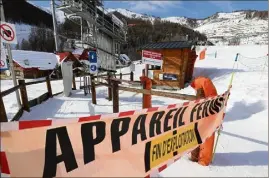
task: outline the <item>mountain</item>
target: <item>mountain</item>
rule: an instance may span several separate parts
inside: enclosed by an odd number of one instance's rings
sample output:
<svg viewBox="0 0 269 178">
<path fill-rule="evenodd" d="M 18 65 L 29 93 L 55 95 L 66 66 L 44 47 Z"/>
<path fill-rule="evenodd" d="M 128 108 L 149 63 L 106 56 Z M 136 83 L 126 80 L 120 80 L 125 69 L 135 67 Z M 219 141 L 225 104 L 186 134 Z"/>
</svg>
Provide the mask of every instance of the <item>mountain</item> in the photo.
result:
<svg viewBox="0 0 269 178">
<path fill-rule="evenodd" d="M 150 15 L 137 13 L 124 9 L 119 8 L 117 9 L 108 9 L 109 12 L 117 12 L 129 18 L 135 18 L 144 20 L 148 20 L 152 22 L 156 19 L 160 19 L 162 21 L 167 21 L 180 24 L 192 29 L 200 32 L 206 35 L 209 41 L 213 42 L 215 44 L 233 44 L 235 41 L 240 44 L 268 44 L 268 11 L 243 10 L 230 13 L 217 13 L 207 18 L 203 19 L 198 19 L 183 17 L 168 17 L 164 18 L 156 17 Z"/>
</svg>

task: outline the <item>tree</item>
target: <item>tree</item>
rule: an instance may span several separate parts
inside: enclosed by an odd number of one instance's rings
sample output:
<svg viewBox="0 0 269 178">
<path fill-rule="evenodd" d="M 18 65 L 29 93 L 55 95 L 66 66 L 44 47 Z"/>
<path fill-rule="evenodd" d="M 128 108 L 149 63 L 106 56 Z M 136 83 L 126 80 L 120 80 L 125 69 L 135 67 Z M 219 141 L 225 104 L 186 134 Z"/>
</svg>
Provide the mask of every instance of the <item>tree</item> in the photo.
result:
<svg viewBox="0 0 269 178">
<path fill-rule="evenodd" d="M 42 24 L 40 28 L 36 27 L 32 27 L 31 29 L 31 33 L 29 37 L 29 41 L 31 48 L 35 51 L 53 52 L 55 48 L 55 46 L 53 34 L 52 30 L 48 29 L 43 25 Z"/>
<path fill-rule="evenodd" d="M 15 47 L 16 50 L 19 50 L 20 48 L 20 46 L 19 42 L 18 42 Z"/>
<path fill-rule="evenodd" d="M 21 50 L 32 50 L 31 46 L 27 40 L 23 39 L 21 43 Z"/>
</svg>

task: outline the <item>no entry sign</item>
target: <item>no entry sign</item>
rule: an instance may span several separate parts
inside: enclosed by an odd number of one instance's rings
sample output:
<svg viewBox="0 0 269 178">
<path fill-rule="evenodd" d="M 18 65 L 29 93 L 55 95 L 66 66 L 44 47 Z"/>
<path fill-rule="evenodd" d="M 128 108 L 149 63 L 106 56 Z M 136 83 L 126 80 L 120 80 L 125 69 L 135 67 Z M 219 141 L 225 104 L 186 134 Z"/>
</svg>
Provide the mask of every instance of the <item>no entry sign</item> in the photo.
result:
<svg viewBox="0 0 269 178">
<path fill-rule="evenodd" d="M 1 41 L 5 43 L 13 44 L 17 44 L 17 40 L 15 26 L 16 25 L 12 24 L 1 21 L 0 28 L 0 33 Z"/>
<path fill-rule="evenodd" d="M 143 50 L 142 53 L 142 63 L 147 64 L 159 66 L 163 66 L 162 65 L 163 62 L 161 53 L 152 52 L 152 51 Z"/>
</svg>

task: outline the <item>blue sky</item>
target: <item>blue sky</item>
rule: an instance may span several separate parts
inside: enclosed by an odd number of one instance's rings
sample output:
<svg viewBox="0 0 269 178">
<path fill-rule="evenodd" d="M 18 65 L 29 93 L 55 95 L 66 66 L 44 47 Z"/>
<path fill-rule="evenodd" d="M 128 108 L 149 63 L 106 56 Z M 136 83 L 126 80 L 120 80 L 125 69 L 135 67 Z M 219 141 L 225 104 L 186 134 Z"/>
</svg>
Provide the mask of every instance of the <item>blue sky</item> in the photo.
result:
<svg viewBox="0 0 269 178">
<path fill-rule="evenodd" d="M 183 16 L 195 18 L 204 18 L 212 15 L 217 12 L 230 12 L 236 10 L 250 9 L 255 10 L 268 10 L 268 1 L 185 1 L 127 1 L 114 1 L 110 0 L 104 2 L 105 8 L 123 8 L 139 13 L 144 13 L 152 15 L 161 17 L 178 16 Z M 50 1 L 33 1 L 34 4 L 45 7 L 50 7 Z"/>
</svg>

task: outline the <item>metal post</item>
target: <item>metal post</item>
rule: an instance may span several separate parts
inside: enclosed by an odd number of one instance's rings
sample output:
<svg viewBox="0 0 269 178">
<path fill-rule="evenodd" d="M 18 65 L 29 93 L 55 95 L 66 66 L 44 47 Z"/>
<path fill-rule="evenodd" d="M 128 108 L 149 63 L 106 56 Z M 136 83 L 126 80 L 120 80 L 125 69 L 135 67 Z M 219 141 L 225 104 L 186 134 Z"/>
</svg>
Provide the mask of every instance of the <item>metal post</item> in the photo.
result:
<svg viewBox="0 0 269 178">
<path fill-rule="evenodd" d="M 55 12 L 55 4 L 54 0 L 51 0 L 51 6 L 53 21 L 54 34 L 55 44 L 55 48 L 57 53 L 59 51 L 58 46 L 58 41 L 57 28 L 57 24 Z"/>
<path fill-rule="evenodd" d="M 83 41 L 83 20 L 81 16 L 80 20 L 81 24 L 81 42 L 82 48 L 84 48 Z"/>
<path fill-rule="evenodd" d="M 7 47 L 8 57 L 10 68 L 11 74 L 13 81 L 14 86 L 17 86 L 18 85 L 17 82 L 14 70 L 13 60 L 10 44 L 7 43 L 6 45 Z M 4 9 L 2 0 L 0 0 L 1 12 L 1 21 L 5 22 L 5 20 Z M 19 92 L 20 91 L 16 90 L 16 96 L 18 107 L 21 108 L 21 104 Z"/>
</svg>

